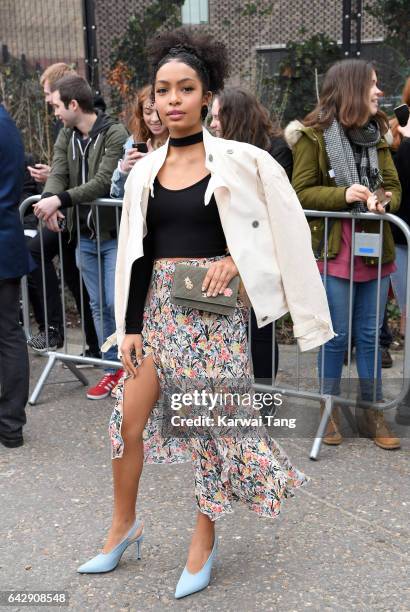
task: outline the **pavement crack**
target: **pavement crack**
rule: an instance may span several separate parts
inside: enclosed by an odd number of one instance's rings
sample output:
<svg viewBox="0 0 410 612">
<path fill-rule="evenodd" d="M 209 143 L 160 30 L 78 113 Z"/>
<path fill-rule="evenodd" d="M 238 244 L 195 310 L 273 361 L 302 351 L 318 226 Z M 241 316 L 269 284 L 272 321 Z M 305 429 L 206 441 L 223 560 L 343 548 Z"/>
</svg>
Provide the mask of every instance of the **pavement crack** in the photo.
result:
<svg viewBox="0 0 410 612">
<path fill-rule="evenodd" d="M 399 539 L 404 543 L 410 544 L 410 538 L 400 532 L 394 531 L 372 521 L 358 515 L 353 512 L 339 506 L 313 493 L 306 491 L 306 489 L 301 489 L 300 493 L 305 495 L 316 501 L 318 504 L 326 506 L 357 522 L 362 524 L 374 531 L 388 535 L 390 539 L 388 542 L 377 542 L 378 547 L 381 544 L 391 549 L 391 551 L 406 560 L 410 560 L 410 555 L 397 549 L 396 544 L 390 540 L 393 539 Z"/>
</svg>

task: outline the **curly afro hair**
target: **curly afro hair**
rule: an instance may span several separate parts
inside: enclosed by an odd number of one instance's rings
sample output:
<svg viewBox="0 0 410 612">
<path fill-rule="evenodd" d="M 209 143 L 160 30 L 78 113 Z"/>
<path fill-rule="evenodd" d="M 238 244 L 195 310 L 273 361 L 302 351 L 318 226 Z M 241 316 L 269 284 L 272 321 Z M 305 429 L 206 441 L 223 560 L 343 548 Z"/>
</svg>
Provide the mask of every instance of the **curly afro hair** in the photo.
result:
<svg viewBox="0 0 410 612">
<path fill-rule="evenodd" d="M 215 93 L 223 88 L 225 79 L 229 74 L 229 66 L 227 50 L 224 44 L 214 40 L 212 36 L 208 34 L 191 32 L 183 27 L 176 30 L 161 33 L 148 42 L 148 54 L 152 67 L 152 83 L 154 83 L 157 71 L 164 64 L 174 59 L 184 62 L 195 70 L 201 78 L 205 90 Z"/>
</svg>

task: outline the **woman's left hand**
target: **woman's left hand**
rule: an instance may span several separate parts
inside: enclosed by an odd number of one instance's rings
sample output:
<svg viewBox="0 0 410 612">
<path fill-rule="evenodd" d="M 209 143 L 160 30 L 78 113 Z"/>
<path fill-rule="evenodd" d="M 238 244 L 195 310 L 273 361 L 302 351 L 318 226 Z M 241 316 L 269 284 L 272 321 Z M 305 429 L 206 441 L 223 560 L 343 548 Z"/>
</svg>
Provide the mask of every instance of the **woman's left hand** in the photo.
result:
<svg viewBox="0 0 410 612">
<path fill-rule="evenodd" d="M 230 282 L 239 272 L 231 256 L 227 256 L 227 257 L 211 264 L 205 277 L 202 288 L 202 291 L 207 292 L 207 297 L 215 297 L 219 294 L 222 294 Z"/>
</svg>

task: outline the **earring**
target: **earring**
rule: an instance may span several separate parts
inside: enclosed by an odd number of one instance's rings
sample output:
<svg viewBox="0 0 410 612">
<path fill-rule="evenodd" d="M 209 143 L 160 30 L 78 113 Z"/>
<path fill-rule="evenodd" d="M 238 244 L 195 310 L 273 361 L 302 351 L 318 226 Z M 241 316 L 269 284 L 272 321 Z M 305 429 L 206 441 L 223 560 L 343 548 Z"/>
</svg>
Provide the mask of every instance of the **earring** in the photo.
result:
<svg viewBox="0 0 410 612">
<path fill-rule="evenodd" d="M 201 111 L 201 118 L 203 122 L 206 120 L 208 113 L 208 107 L 207 105 L 203 105 Z"/>
</svg>

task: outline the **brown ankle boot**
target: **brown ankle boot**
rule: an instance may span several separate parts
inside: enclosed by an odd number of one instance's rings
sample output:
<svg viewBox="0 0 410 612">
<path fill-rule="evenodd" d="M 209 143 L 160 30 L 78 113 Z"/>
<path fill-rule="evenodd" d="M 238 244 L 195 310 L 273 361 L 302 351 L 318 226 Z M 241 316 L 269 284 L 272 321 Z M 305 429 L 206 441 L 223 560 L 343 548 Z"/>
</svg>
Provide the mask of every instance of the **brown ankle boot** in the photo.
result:
<svg viewBox="0 0 410 612">
<path fill-rule="evenodd" d="M 400 448 L 400 439 L 393 433 L 384 417 L 383 411 L 371 408 L 371 409 L 364 409 L 362 418 L 358 420 L 358 425 L 360 433 L 365 436 L 373 439 L 374 443 L 381 448 L 389 450 Z"/>
<path fill-rule="evenodd" d="M 323 442 L 328 445 L 340 445 L 343 439 L 343 438 L 340 432 L 340 413 L 338 407 L 333 407 L 330 418 L 328 422 L 326 430 L 323 438 Z M 323 415 L 324 407 L 322 404 L 320 411 L 321 418 Z"/>
</svg>

